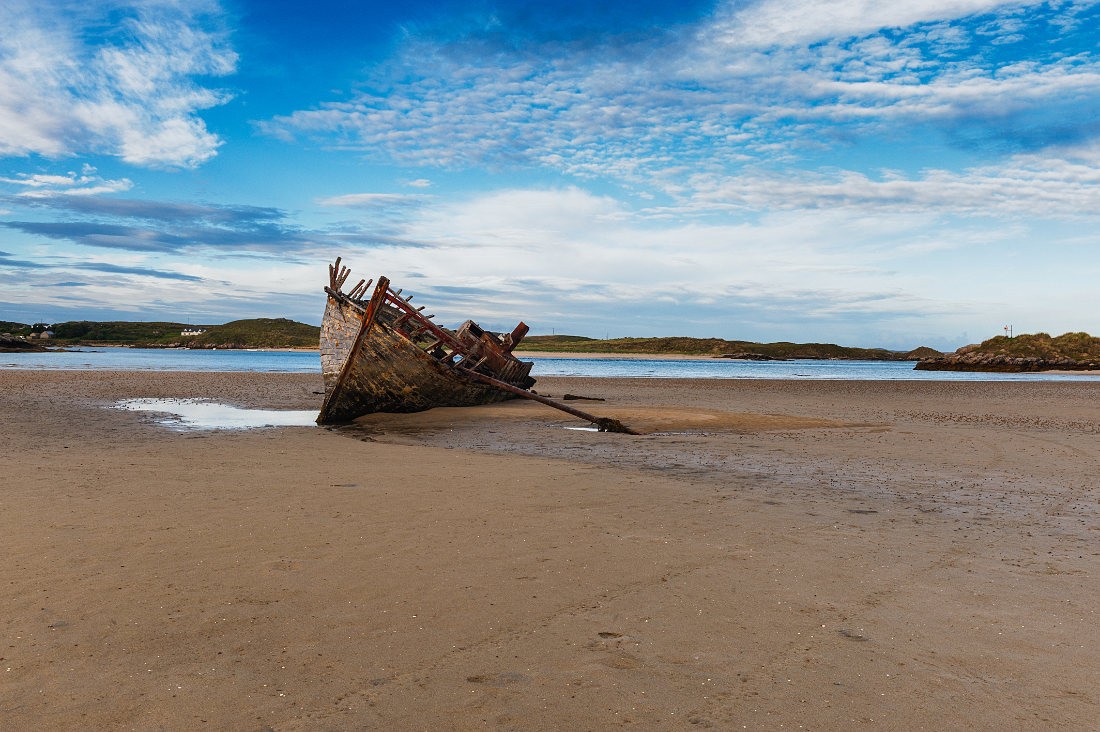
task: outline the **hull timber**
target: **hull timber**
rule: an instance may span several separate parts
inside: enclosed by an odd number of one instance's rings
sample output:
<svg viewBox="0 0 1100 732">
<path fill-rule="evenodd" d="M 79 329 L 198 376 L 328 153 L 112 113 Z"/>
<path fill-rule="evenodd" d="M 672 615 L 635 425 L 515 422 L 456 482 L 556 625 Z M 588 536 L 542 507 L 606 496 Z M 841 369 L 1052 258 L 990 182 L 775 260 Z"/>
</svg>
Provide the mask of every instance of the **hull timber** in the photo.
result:
<svg viewBox="0 0 1100 732">
<path fill-rule="evenodd" d="M 373 412 L 414 412 L 441 406 L 474 406 L 515 398 L 514 394 L 477 381 L 468 374 L 470 370 L 527 390 L 535 382 L 529 375 L 532 364 L 518 360 L 510 354 L 528 328 L 521 323 L 512 334 L 501 335 L 484 331 L 470 320 L 455 332 L 436 325 L 399 293 L 390 289 L 388 280 L 382 277 L 369 300 L 360 299 L 370 284 L 361 282 L 346 294 L 340 289 L 349 272 L 338 261 L 330 269 L 330 287 L 325 288 L 329 296 L 321 327 L 320 350 L 326 397 L 317 421 L 321 424 L 343 423 Z"/>
</svg>

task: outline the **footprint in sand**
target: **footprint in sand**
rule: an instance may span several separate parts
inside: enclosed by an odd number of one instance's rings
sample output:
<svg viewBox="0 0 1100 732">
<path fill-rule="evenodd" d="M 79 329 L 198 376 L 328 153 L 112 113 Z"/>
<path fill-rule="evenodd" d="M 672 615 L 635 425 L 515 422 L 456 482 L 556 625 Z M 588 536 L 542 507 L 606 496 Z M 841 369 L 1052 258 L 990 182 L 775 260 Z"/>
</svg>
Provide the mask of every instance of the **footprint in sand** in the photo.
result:
<svg viewBox="0 0 1100 732">
<path fill-rule="evenodd" d="M 299 571 L 302 567 L 302 563 L 298 561 L 286 559 L 278 560 L 270 564 L 270 569 L 278 571 Z"/>
<path fill-rule="evenodd" d="M 525 683 L 530 681 L 530 678 L 522 674 L 511 672 L 501 672 L 499 673 L 484 673 L 471 675 L 466 677 L 466 681 L 470 683 L 483 684 L 490 686 L 501 687 L 519 683 Z"/>
</svg>

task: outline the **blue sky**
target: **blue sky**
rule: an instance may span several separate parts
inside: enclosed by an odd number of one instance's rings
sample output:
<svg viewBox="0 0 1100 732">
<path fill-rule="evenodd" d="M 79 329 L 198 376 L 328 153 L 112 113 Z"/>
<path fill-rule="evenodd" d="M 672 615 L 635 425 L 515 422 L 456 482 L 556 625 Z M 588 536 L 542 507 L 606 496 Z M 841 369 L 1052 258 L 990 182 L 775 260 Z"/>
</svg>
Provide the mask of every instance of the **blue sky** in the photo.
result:
<svg viewBox="0 0 1100 732">
<path fill-rule="evenodd" d="M 947 349 L 995 335 L 1009 322 L 1020 332 L 1100 331 L 1100 9 L 1097 2 L 998 2 L 994 0 L 655 2 L 255 2 L 243 0 L 88 2 L 7 0 L 0 16 L 0 320 L 124 319 L 217 323 L 244 317 L 288 317 L 317 324 L 323 308 L 326 264 L 339 254 L 359 277 L 387 275 L 449 324 L 470 317 L 503 330 L 522 317 L 536 332 L 607 336 L 685 335 Z"/>
</svg>

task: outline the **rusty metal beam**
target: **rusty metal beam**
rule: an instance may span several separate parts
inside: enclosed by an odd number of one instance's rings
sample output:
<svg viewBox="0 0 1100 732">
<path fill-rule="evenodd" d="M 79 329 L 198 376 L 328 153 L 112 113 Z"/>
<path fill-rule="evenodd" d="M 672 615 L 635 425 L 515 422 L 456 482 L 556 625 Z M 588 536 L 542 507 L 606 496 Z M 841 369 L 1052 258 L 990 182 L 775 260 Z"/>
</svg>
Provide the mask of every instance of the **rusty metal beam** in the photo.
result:
<svg viewBox="0 0 1100 732">
<path fill-rule="evenodd" d="M 615 419 L 597 416 L 555 401 L 549 398 L 512 385 L 498 379 L 473 371 L 465 371 L 466 375 L 480 382 L 491 385 L 503 390 L 544 404 L 560 410 L 595 424 L 600 431 L 613 432 L 635 435 L 640 434 Z"/>
</svg>

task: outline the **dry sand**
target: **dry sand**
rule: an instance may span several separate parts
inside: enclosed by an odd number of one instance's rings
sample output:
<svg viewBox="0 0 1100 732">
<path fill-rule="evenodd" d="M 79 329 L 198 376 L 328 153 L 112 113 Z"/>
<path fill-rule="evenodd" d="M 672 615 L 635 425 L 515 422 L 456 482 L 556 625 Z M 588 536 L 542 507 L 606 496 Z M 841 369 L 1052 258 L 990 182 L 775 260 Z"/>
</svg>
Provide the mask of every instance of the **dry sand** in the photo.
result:
<svg viewBox="0 0 1100 732">
<path fill-rule="evenodd" d="M 210 397 L 243 407 L 316 408 L 319 378 L 308 375 L 0 371 L 0 437 L 4 458 L 0 504 L 1 567 L 0 729 L 610 729 L 1096 729 L 1100 713 L 1100 451 L 1100 383 L 811 382 L 542 379 L 542 393 L 603 396 L 608 402 L 574 404 L 654 431 L 642 438 L 566 430 L 581 423 L 532 403 L 369 418 L 347 429 L 284 428 L 237 432 L 178 432 L 157 425 L 150 415 L 108 408 L 125 397 Z"/>
</svg>

